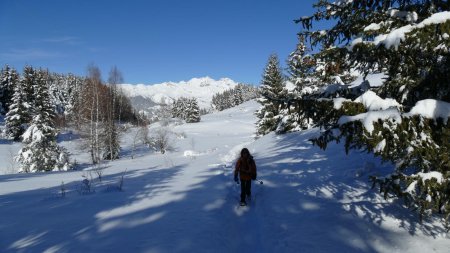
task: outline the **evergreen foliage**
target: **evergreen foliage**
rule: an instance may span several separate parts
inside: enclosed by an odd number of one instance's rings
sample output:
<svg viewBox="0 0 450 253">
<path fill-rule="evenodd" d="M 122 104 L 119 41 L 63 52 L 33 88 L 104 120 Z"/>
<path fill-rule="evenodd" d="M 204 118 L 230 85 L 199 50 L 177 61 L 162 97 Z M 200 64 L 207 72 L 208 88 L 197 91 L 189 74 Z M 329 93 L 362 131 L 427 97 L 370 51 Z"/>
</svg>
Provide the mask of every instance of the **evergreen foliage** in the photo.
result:
<svg viewBox="0 0 450 253">
<path fill-rule="evenodd" d="M 212 99 L 212 107 L 217 110 L 220 111 L 236 106 L 252 99 L 257 98 L 258 94 L 258 89 L 254 86 L 242 84 L 238 84 L 236 87 L 214 95 Z"/>
<path fill-rule="evenodd" d="M 407 204 L 419 212 L 421 216 L 432 213 L 442 213 L 448 221 L 450 213 L 450 172 L 449 155 L 450 143 L 449 138 L 450 126 L 447 118 L 433 117 L 412 113 L 412 108 L 424 100 L 441 101 L 446 107 L 450 101 L 450 45 L 449 41 L 450 27 L 449 6 L 448 1 L 417 1 L 413 0 L 373 1 L 333 1 L 319 0 L 314 6 L 318 9 L 313 15 L 297 20 L 305 29 L 299 34 L 314 47 L 321 49 L 313 58 L 320 71 L 319 80 L 323 83 L 337 83 L 326 87 L 313 96 L 301 96 L 302 103 L 308 103 L 313 112 L 308 115 L 324 115 L 318 118 L 311 117 L 317 126 L 323 127 L 323 134 L 313 142 L 322 148 L 326 148 L 328 142 L 344 140 L 346 149 L 361 149 L 371 152 L 396 165 L 393 173 L 386 177 L 371 177 L 374 186 L 378 186 L 386 198 L 397 197 L 404 199 Z M 401 104 L 396 108 L 382 109 L 377 113 L 382 116 L 371 122 L 373 129 L 367 129 L 367 125 L 360 120 L 370 116 L 373 110 L 351 100 L 371 89 L 383 99 L 394 99 Z M 384 72 L 388 76 L 382 86 L 375 88 L 363 85 L 353 89 L 347 85 L 351 79 L 349 73 L 355 69 L 364 75 L 376 72 Z M 335 20 L 330 29 L 314 31 L 312 24 L 325 20 Z M 292 65 L 291 76 L 301 76 L 309 72 L 304 70 L 297 59 Z M 332 103 L 326 106 L 327 101 L 338 97 L 344 97 L 350 100 L 339 109 L 334 108 Z M 302 79 L 299 83 L 309 83 Z"/>
<path fill-rule="evenodd" d="M 200 111 L 196 98 L 192 98 L 180 97 L 179 99 L 175 100 L 174 101 L 172 107 L 172 116 L 175 118 L 179 118 L 186 121 L 188 123 L 193 123 L 198 122 L 201 120 Z"/>
<path fill-rule="evenodd" d="M 260 99 L 257 100 L 263 106 L 255 113 L 259 119 L 257 123 L 257 132 L 259 135 L 263 135 L 275 130 L 280 120 L 278 116 L 280 111 L 282 108 L 284 100 L 283 94 L 284 88 L 284 79 L 277 55 L 271 54 L 269 59 L 264 71 L 263 76 L 261 83 L 260 90 Z"/>
<path fill-rule="evenodd" d="M 200 115 L 200 108 L 199 108 L 197 100 L 194 98 L 192 99 L 190 99 L 187 106 L 186 119 L 185 119 L 187 123 L 194 123 L 199 122 L 201 118 Z"/>
<path fill-rule="evenodd" d="M 1 70 L 0 77 L 0 114 L 6 114 L 9 110 L 10 105 L 11 105 L 14 93 L 15 87 L 18 83 L 20 80 L 19 81 L 19 76 L 15 69 L 10 67 L 7 65 Z"/>
<path fill-rule="evenodd" d="M 319 45 L 322 49 L 319 55 L 328 59 L 333 63 L 329 65 L 348 70 L 352 66 L 365 74 L 375 70 L 388 72 L 388 79 L 379 93 L 384 97 L 392 97 L 410 107 L 420 100 L 432 97 L 446 101 L 450 99 L 448 89 L 448 84 L 445 80 L 448 74 L 449 65 L 448 60 L 448 34 L 450 30 L 450 21 L 433 19 L 433 21 L 427 19 L 440 12 L 448 11 L 450 7 L 447 1 L 405 0 L 379 1 L 341 1 L 333 2 L 321 0 L 314 4 L 318 11 L 309 17 L 304 17 L 298 20 L 306 30 L 300 33 L 308 37 L 313 47 Z M 327 30 L 311 31 L 313 21 L 330 20 L 336 20 L 336 25 Z M 328 67 L 325 72 L 332 72 L 334 68 Z M 425 82 L 429 83 L 433 81 L 430 87 L 426 87 Z"/>
<path fill-rule="evenodd" d="M 30 66 L 25 66 L 21 78 L 13 68 L 6 66 L 1 73 L 0 95 L 2 106 L 6 106 L 5 132 L 8 137 L 17 141 L 22 140 L 26 145 L 21 151 L 17 158 L 22 164 L 24 172 L 44 171 L 68 169 L 69 165 L 67 152 L 56 144 L 55 140 L 59 127 L 74 126 L 85 137 L 87 136 L 90 141 L 89 149 L 95 164 L 102 159 L 115 159 L 119 158 L 120 145 L 119 140 L 119 129 L 116 123 L 117 120 L 127 122 L 138 123 L 139 119 L 132 107 L 130 102 L 121 89 L 114 85 L 107 86 L 102 83 L 99 72 L 92 71 L 90 77 L 79 77 L 72 74 L 64 74 L 52 73 L 42 70 L 37 70 Z M 9 87 L 14 87 L 14 92 L 8 103 L 3 101 L 8 101 Z M 121 75 L 115 75 L 115 82 L 122 82 Z M 115 68 L 116 73 L 121 73 Z"/>
<path fill-rule="evenodd" d="M 7 136 L 15 141 L 20 141 L 22 135 L 25 131 L 27 127 L 31 120 L 32 114 L 33 103 L 32 96 L 28 92 L 32 91 L 32 86 L 36 75 L 34 70 L 30 67 L 25 67 L 24 71 L 26 78 L 16 83 L 14 88 L 14 92 L 11 104 L 9 110 L 6 115 L 5 122 L 6 129 L 5 130 Z"/>
<path fill-rule="evenodd" d="M 44 70 L 39 70 L 34 77 L 33 90 L 35 90 L 34 109 L 34 114 L 30 125 L 23 135 L 23 141 L 25 145 L 19 152 L 16 160 L 22 164 L 21 171 L 26 172 L 48 171 L 57 170 L 67 170 L 69 167 L 68 156 L 66 152 L 57 145 L 56 141 L 57 131 L 54 125 L 54 121 L 55 114 L 50 100 L 50 96 L 47 84 L 47 74 Z"/>
<path fill-rule="evenodd" d="M 298 43 L 295 50 L 290 54 L 287 63 L 288 67 L 289 81 L 293 84 L 294 88 L 290 90 L 285 89 L 283 93 L 285 97 L 283 109 L 280 113 L 278 117 L 280 120 L 276 129 L 276 133 L 283 133 L 311 128 L 315 125 L 314 116 L 316 116 L 314 112 L 314 108 L 318 102 L 313 99 L 318 96 L 322 86 L 325 84 L 321 77 L 322 73 L 318 70 L 323 69 L 318 65 L 318 61 L 310 54 L 305 42 L 305 37 L 302 35 L 298 35 Z"/>
</svg>

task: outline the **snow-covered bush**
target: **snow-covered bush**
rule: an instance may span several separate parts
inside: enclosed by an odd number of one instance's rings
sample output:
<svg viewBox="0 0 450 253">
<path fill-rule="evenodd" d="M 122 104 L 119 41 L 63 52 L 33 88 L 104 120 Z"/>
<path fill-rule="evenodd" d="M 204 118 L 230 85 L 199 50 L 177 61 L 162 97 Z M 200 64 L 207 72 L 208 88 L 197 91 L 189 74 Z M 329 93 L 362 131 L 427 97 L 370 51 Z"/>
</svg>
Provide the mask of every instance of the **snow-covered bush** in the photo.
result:
<svg viewBox="0 0 450 253">
<path fill-rule="evenodd" d="M 97 176 L 98 179 L 101 183 L 105 167 L 103 165 L 99 164 L 95 164 L 95 167 L 92 169 Z"/>
<path fill-rule="evenodd" d="M 172 139 L 173 132 L 168 129 L 164 127 L 160 127 L 154 130 L 153 130 L 151 134 L 150 135 L 150 146 L 154 148 L 155 150 L 161 152 L 163 155 L 168 149 L 169 151 L 172 147 L 173 137 Z"/>
<path fill-rule="evenodd" d="M 143 145 L 151 145 L 152 140 L 151 139 L 149 135 L 149 130 L 147 125 L 143 125 L 138 128 L 134 134 L 133 139 L 133 143 L 131 155 L 131 158 L 134 159 L 136 149 L 137 149 L 139 142 Z"/>
<path fill-rule="evenodd" d="M 82 180 L 77 187 L 77 192 L 81 195 L 83 195 L 95 193 L 95 189 L 93 177 L 91 172 L 87 172 L 86 174 L 85 171 L 82 175 Z"/>
</svg>

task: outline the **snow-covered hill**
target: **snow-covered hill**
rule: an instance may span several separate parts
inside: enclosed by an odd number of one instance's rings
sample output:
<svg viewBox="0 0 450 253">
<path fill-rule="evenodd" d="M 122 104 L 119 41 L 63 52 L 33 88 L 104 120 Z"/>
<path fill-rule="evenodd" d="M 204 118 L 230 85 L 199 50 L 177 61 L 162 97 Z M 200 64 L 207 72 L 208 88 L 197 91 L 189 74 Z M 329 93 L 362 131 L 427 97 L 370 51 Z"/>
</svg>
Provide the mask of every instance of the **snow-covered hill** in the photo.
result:
<svg viewBox="0 0 450 253">
<path fill-rule="evenodd" d="M 200 108 L 210 108 L 213 95 L 235 87 L 238 83 L 228 78 L 224 78 L 217 80 L 215 80 L 209 77 L 203 77 L 201 78 L 193 78 L 189 81 L 173 82 L 166 82 L 158 84 L 122 84 L 121 86 L 125 93 L 131 100 L 134 107 L 139 110 L 145 110 L 149 111 L 149 108 L 164 102 L 169 103 L 178 98 L 183 97 L 193 97 L 197 98 Z"/>
<path fill-rule="evenodd" d="M 164 154 L 156 153 L 143 146 L 139 146 L 135 160 L 130 157 L 136 129 L 131 129 L 123 135 L 121 159 L 105 164 L 102 182 L 94 178 L 92 187 L 96 192 L 78 194 L 84 176 L 89 177 L 88 170 L 92 169 L 86 151 L 76 148 L 79 141 L 75 135 L 68 134 L 61 136 L 60 142 L 74 154 L 84 170 L 68 172 L 2 175 L 0 179 L 0 252 L 259 252 L 449 252 L 450 240 L 443 227 L 434 219 L 418 223 L 418 217 L 396 203 L 392 204 L 382 198 L 368 183 L 368 175 L 383 174 L 392 169 L 390 164 L 383 164 L 371 155 L 354 150 L 347 156 L 341 144 L 330 144 L 325 152 L 311 145 L 309 139 L 317 135 L 318 129 L 283 135 L 270 134 L 255 140 L 255 111 L 260 105 L 251 101 L 218 113 L 203 116 L 201 122 L 168 127 L 175 133 L 172 138 L 172 150 Z M 253 198 L 249 207 L 238 207 L 239 186 L 232 181 L 233 165 L 242 147 L 250 148 L 258 167 L 258 178 L 264 184 L 254 181 L 252 191 Z M 116 190 L 122 176 L 124 175 L 123 191 Z M 64 182 L 65 196 L 61 196 L 62 182 Z"/>
</svg>

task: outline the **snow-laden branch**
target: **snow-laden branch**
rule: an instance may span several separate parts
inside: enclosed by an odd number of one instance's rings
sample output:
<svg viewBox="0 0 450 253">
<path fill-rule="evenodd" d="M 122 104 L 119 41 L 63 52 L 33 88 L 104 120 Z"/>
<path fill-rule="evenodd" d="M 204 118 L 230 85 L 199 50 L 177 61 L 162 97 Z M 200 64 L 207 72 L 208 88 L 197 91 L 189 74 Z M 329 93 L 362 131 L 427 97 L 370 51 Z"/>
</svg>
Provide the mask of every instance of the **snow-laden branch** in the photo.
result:
<svg viewBox="0 0 450 253">
<path fill-rule="evenodd" d="M 406 35 L 416 29 L 420 29 L 430 25 L 435 25 L 444 23 L 450 20 L 450 11 L 446 11 L 444 12 L 436 13 L 425 19 L 421 22 L 417 24 L 409 24 L 399 28 L 395 29 L 390 32 L 386 34 L 381 34 L 375 37 L 373 41 L 366 41 L 359 37 L 354 39 L 350 44 L 348 48 L 352 50 L 354 46 L 360 43 L 372 44 L 376 46 L 384 45 L 387 50 L 393 47 L 398 50 L 400 43 L 406 39 Z M 365 28 L 364 31 L 370 31 L 379 29 L 379 24 L 371 24 Z"/>
</svg>

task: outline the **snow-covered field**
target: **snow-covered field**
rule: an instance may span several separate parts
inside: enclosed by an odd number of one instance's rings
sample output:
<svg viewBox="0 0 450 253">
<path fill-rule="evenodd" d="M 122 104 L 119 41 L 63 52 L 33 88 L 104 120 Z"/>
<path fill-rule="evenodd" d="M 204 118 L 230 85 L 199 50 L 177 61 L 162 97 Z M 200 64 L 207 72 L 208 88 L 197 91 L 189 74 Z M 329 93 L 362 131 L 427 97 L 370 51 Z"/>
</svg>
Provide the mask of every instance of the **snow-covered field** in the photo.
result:
<svg viewBox="0 0 450 253">
<path fill-rule="evenodd" d="M 356 151 L 347 156 L 341 144 L 331 144 L 325 152 L 311 145 L 308 139 L 318 134 L 318 129 L 283 135 L 270 134 L 256 140 L 254 136 L 256 119 L 253 114 L 259 105 L 252 101 L 219 113 L 203 116 L 200 123 L 173 126 L 173 149 L 165 154 L 156 153 L 143 146 L 139 147 L 135 159 L 131 159 L 132 144 L 136 129 L 130 129 L 123 137 L 122 159 L 106 164 L 101 183 L 92 172 L 94 193 L 79 194 L 83 175 L 89 177 L 89 156 L 78 146 L 79 139 L 69 134 L 63 135 L 60 142 L 72 152 L 83 170 L 69 172 L 3 175 L 8 168 L 9 150 L 14 153 L 21 145 L 0 142 L 1 167 L 0 186 L 0 252 L 449 252 L 450 238 L 438 222 L 429 219 L 420 224 L 417 216 L 397 204 L 391 205 L 369 188 L 368 175 L 383 174 L 392 169 L 370 155 Z M 258 178 L 264 184 L 254 181 L 252 190 L 253 198 L 249 207 L 238 207 L 239 186 L 232 180 L 233 164 L 241 147 L 248 147 L 254 156 L 258 167 Z M 124 175 L 122 192 L 117 188 Z M 65 197 L 61 196 L 64 181 Z"/>
</svg>

